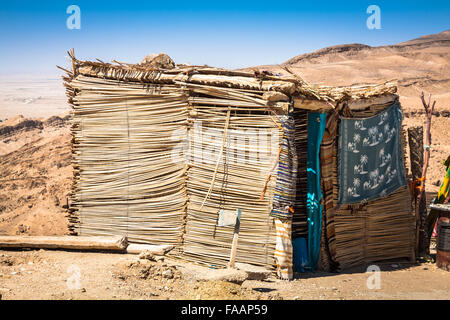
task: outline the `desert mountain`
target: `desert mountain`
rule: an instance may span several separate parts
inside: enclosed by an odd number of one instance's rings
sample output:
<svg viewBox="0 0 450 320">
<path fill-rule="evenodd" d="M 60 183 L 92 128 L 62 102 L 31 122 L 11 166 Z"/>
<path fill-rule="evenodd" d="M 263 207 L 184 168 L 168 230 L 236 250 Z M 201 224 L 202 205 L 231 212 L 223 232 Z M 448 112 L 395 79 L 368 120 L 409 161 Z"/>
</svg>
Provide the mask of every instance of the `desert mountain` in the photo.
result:
<svg viewBox="0 0 450 320">
<path fill-rule="evenodd" d="M 423 109 L 418 97 L 421 91 L 432 94 L 437 101 L 437 111 L 450 110 L 450 29 L 437 34 L 428 35 L 408 41 L 392 45 L 372 47 L 364 44 L 347 44 L 328 47 L 309 53 L 296 56 L 280 65 L 271 65 L 261 66 L 256 68 L 268 69 L 277 72 L 286 73 L 280 66 L 287 66 L 294 72 L 300 75 L 303 79 L 312 84 L 337 86 L 352 85 L 367 83 L 377 83 L 394 79 L 398 79 L 399 91 L 403 107 L 410 110 Z"/>
</svg>

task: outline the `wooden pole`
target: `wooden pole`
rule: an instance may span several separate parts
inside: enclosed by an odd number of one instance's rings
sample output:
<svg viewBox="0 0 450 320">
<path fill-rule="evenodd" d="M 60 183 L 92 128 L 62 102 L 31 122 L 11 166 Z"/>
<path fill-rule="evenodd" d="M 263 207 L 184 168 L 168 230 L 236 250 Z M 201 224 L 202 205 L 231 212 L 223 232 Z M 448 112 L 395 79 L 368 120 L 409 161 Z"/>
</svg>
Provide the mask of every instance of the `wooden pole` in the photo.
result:
<svg viewBox="0 0 450 320">
<path fill-rule="evenodd" d="M 83 250 L 95 250 L 118 251 L 125 251 L 128 245 L 127 237 L 117 236 L 106 237 L 102 236 L 25 236 L 0 236 L 0 248 L 25 248 L 48 249 L 60 249 Z"/>
<path fill-rule="evenodd" d="M 234 268 L 235 266 L 235 261 L 236 257 L 238 240 L 240 227 L 241 209 L 238 209 L 237 212 L 236 223 L 235 225 L 233 237 L 229 263 L 228 268 Z"/>
<path fill-rule="evenodd" d="M 429 256 L 429 240 L 427 232 L 427 213 L 426 200 L 425 185 L 426 175 L 428 167 L 431 150 L 431 124 L 432 116 L 435 106 L 436 102 L 435 100 L 431 106 L 431 93 L 429 96 L 428 103 L 426 102 L 424 97 L 424 93 L 422 92 L 420 97 L 426 114 L 426 120 L 425 147 L 424 162 L 422 170 L 422 184 L 420 187 L 420 191 L 418 195 L 417 203 L 419 203 L 419 208 L 420 224 L 418 240 L 419 240 L 419 254 L 425 256 Z"/>
</svg>

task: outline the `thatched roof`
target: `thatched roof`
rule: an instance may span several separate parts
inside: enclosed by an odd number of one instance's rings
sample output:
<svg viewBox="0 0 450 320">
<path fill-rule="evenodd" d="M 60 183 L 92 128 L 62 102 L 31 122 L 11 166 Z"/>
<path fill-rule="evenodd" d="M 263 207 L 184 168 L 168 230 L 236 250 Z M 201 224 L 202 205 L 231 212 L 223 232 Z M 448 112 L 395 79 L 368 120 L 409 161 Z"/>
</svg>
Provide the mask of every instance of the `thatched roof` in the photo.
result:
<svg viewBox="0 0 450 320">
<path fill-rule="evenodd" d="M 325 111 L 333 109 L 338 103 L 343 101 L 356 102 L 360 105 L 373 103 L 373 99 L 393 99 L 397 96 L 397 81 L 389 81 L 384 83 L 342 87 L 317 86 L 311 85 L 286 68 L 287 75 L 274 74 L 267 71 L 238 71 L 206 66 L 197 66 L 182 64 L 175 64 L 171 58 L 163 53 L 147 55 L 140 64 L 132 64 L 114 61 L 107 63 L 100 60 L 94 61 L 83 61 L 75 58 L 73 49 L 68 53 L 72 60 L 72 71 L 60 68 L 67 72 L 66 82 L 70 82 L 74 78 L 78 76 L 116 80 L 132 83 L 177 85 L 181 88 L 189 88 L 202 86 L 212 88 L 236 89 L 242 92 L 259 95 L 268 104 L 280 102 L 287 102 L 293 97 L 295 108 L 319 111 Z"/>
<path fill-rule="evenodd" d="M 171 65 L 171 59 L 166 55 L 162 54 L 146 56 L 141 64 L 131 64 L 114 61 L 107 63 L 99 60 L 95 61 L 83 61 L 76 59 L 73 50 L 68 53 L 72 59 L 72 71 L 66 70 L 68 77 L 67 82 L 78 76 L 82 76 L 118 80 L 128 82 L 136 82 L 146 84 L 177 84 L 181 86 L 197 85 L 222 88 L 238 89 L 246 92 L 260 94 L 269 102 L 288 101 L 290 97 L 297 97 L 315 103 L 320 102 L 320 107 L 326 106 L 325 102 L 333 100 L 322 95 L 301 79 L 293 75 L 278 75 L 267 72 L 254 72 L 236 71 L 206 66 L 194 66 L 181 64 Z"/>
</svg>

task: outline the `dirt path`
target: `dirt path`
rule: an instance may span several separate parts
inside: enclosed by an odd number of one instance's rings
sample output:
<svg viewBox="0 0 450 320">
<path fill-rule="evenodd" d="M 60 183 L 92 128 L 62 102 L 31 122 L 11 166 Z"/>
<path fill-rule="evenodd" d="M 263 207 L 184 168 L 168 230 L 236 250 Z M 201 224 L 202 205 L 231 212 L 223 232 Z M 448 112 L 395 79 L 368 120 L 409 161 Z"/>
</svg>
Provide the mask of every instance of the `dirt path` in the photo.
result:
<svg viewBox="0 0 450 320">
<path fill-rule="evenodd" d="M 165 261 L 153 262 L 138 259 L 136 255 L 71 252 L 39 250 L 29 251 L 0 251 L 0 293 L 3 299 L 138 299 L 258 299 L 262 300 L 281 299 L 450 299 L 450 273 L 437 268 L 434 264 L 388 264 L 380 265 L 380 289 L 368 289 L 367 282 L 372 273 L 366 273 L 366 268 L 353 269 L 348 272 L 339 274 L 321 273 L 298 274 L 294 281 L 284 281 L 273 278 L 266 281 L 246 281 L 241 284 L 219 281 L 196 281 L 186 275 L 191 271 L 201 272 L 202 267 L 166 258 Z"/>
</svg>

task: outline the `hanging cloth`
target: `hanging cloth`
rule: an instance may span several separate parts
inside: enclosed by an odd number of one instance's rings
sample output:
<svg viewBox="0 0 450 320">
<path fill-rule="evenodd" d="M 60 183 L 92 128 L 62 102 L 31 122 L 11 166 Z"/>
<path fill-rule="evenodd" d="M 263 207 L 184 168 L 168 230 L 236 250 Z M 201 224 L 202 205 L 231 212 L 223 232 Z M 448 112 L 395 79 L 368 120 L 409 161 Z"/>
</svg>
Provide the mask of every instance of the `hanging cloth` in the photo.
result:
<svg viewBox="0 0 450 320">
<path fill-rule="evenodd" d="M 326 124 L 326 113 L 310 112 L 308 114 L 308 140 L 307 163 L 307 201 L 308 223 L 308 245 L 309 267 L 314 272 L 319 258 L 321 234 L 322 206 L 321 204 L 322 196 L 320 181 L 320 147 L 324 133 Z"/>
<path fill-rule="evenodd" d="M 273 199 L 273 207 L 270 215 L 275 218 L 284 219 L 292 219 L 296 193 L 297 165 L 298 166 L 296 149 L 295 146 L 295 123 L 292 114 L 285 116 L 280 117 L 281 124 L 283 129 L 283 135 L 280 147 L 280 150 L 278 162 L 277 179 Z"/>
<path fill-rule="evenodd" d="M 384 111 L 372 117 L 359 119 L 353 118 L 341 118 L 339 130 L 339 149 L 338 153 L 339 187 L 339 204 L 359 203 L 387 196 L 402 186 L 406 185 L 405 169 L 403 163 L 400 135 L 402 116 L 397 102 Z"/>
</svg>

